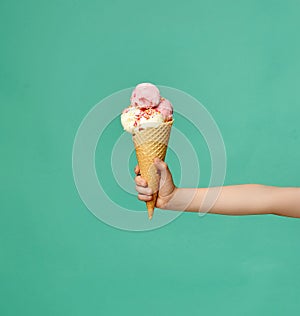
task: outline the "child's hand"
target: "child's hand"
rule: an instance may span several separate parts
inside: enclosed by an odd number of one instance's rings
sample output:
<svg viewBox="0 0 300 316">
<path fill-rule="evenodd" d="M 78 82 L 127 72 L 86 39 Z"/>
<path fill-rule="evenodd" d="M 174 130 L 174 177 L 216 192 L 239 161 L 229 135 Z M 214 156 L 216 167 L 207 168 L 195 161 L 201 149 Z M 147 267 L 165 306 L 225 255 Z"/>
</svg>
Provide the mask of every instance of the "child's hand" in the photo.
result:
<svg viewBox="0 0 300 316">
<path fill-rule="evenodd" d="M 176 188 L 173 182 L 172 176 L 168 168 L 167 164 L 158 158 L 154 158 L 154 164 L 157 170 L 160 175 L 159 187 L 158 196 L 156 203 L 156 207 L 162 209 L 167 208 L 169 202 L 175 192 Z M 153 193 L 151 189 L 147 185 L 147 181 L 140 176 L 140 170 L 138 164 L 134 170 L 137 176 L 135 177 L 136 189 L 138 193 L 138 199 L 142 201 L 150 201 L 153 197 Z"/>
</svg>

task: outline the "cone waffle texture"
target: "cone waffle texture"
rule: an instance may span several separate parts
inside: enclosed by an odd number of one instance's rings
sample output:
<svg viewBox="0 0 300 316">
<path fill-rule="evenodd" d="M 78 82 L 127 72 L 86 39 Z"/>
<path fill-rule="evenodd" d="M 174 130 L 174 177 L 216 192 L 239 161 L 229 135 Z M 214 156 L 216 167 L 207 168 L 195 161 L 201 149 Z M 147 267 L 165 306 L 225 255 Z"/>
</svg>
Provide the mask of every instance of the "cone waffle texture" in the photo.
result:
<svg viewBox="0 0 300 316">
<path fill-rule="evenodd" d="M 154 158 L 158 157 L 162 160 L 164 160 L 166 155 L 167 148 L 173 121 L 169 121 L 162 124 L 158 127 L 154 128 L 147 128 L 143 130 L 135 132 L 133 135 L 133 140 L 136 152 L 138 164 L 140 168 L 140 172 L 142 177 L 147 180 L 148 185 L 154 192 L 152 201 L 147 202 L 148 215 L 150 219 L 152 218 L 157 198 L 157 194 L 159 182 L 159 176 L 155 167 L 153 163 Z"/>
</svg>

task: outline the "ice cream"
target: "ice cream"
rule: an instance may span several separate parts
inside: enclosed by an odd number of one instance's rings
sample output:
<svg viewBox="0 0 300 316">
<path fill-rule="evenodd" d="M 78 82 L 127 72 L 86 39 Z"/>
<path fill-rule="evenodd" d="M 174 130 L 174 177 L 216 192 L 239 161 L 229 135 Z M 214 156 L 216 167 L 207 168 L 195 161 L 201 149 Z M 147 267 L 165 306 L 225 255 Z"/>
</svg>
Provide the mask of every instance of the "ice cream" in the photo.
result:
<svg viewBox="0 0 300 316">
<path fill-rule="evenodd" d="M 133 131 L 144 129 L 148 127 L 158 127 L 162 122 L 163 124 L 164 120 L 163 116 L 157 109 L 153 108 L 145 109 L 141 109 L 130 106 L 124 110 L 121 116 L 121 122 L 124 128 L 124 130 L 128 132 L 133 134 L 135 132 Z"/>
<path fill-rule="evenodd" d="M 158 105 L 156 109 L 162 114 L 164 121 L 167 121 L 172 120 L 173 116 L 173 109 L 172 105 L 170 101 L 164 98 L 161 98 L 160 103 Z"/>
<path fill-rule="evenodd" d="M 121 116 L 121 123 L 125 131 L 126 131 L 133 134 L 135 126 L 134 128 L 136 118 L 136 114 L 137 110 L 135 107 L 129 107 L 125 109 L 124 109 Z"/>
<path fill-rule="evenodd" d="M 141 176 L 147 181 L 148 185 L 154 193 L 152 200 L 147 202 L 147 207 L 149 219 L 152 218 L 158 194 L 159 184 L 159 176 L 153 162 L 154 158 L 158 156 L 161 160 L 165 159 L 169 138 L 173 122 L 173 108 L 171 102 L 160 96 L 160 91 L 156 86 L 150 83 L 143 83 L 136 86 L 132 93 L 130 106 L 124 109 L 121 115 L 121 122 L 124 130 L 132 134 L 132 138 L 134 143 L 138 164 L 140 168 Z"/>
<path fill-rule="evenodd" d="M 122 113 L 121 118 L 121 122 L 123 126 L 124 130 L 132 134 L 139 130 L 145 129 L 146 128 L 157 127 L 164 122 L 171 121 L 173 118 L 173 108 L 171 102 L 166 99 L 161 97 L 158 88 L 154 85 L 150 83 L 143 83 L 136 86 L 132 93 L 131 100 L 131 105 L 125 109 Z"/>
<path fill-rule="evenodd" d="M 160 93 L 158 88 L 154 85 L 150 83 L 142 83 L 138 85 L 137 85 L 135 89 L 133 91 L 131 97 L 131 105 L 140 108 L 151 108 L 155 107 L 159 104 L 160 100 Z"/>
</svg>

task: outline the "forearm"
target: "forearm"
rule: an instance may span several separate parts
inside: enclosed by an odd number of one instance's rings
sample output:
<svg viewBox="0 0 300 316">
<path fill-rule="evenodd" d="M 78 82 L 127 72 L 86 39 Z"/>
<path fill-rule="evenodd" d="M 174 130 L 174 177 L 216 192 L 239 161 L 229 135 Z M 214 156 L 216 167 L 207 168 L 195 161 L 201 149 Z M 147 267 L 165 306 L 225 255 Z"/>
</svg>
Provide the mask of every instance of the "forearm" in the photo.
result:
<svg viewBox="0 0 300 316">
<path fill-rule="evenodd" d="M 284 188 L 254 184 L 245 184 L 243 185 L 226 186 L 217 188 L 208 188 L 188 189 L 182 188 L 176 189 L 173 196 L 166 206 L 166 209 L 178 210 L 192 212 L 207 212 L 228 215 L 272 214 L 294 217 L 300 217 L 300 188 Z M 211 203 L 212 199 L 214 203 Z"/>
</svg>

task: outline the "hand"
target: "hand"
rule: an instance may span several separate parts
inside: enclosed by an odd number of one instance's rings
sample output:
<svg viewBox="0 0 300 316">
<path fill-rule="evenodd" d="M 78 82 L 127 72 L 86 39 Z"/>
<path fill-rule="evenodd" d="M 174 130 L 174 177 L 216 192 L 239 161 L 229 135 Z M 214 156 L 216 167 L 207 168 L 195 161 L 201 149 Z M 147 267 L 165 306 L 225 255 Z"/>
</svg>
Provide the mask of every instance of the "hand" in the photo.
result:
<svg viewBox="0 0 300 316">
<path fill-rule="evenodd" d="M 157 208 L 166 209 L 168 208 L 168 203 L 171 199 L 175 193 L 176 188 L 173 182 L 172 176 L 168 167 L 166 163 L 158 158 L 154 158 L 154 164 L 160 176 L 159 185 L 158 198 L 157 196 L 156 206 Z M 152 189 L 147 186 L 147 181 L 140 176 L 140 170 L 138 164 L 134 170 L 136 175 L 135 180 L 136 186 L 136 190 L 138 193 L 138 199 L 146 202 L 152 200 L 153 196 Z"/>
</svg>

